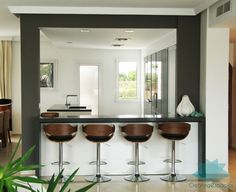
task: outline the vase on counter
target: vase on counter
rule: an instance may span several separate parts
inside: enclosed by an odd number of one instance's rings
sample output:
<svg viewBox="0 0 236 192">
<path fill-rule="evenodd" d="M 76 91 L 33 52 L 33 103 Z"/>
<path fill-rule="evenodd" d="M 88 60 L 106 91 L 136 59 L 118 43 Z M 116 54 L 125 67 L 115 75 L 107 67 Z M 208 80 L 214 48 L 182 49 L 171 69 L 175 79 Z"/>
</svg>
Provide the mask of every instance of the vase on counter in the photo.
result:
<svg viewBox="0 0 236 192">
<path fill-rule="evenodd" d="M 181 116 L 189 116 L 193 111 L 194 113 L 195 109 L 188 96 L 189 95 L 185 95 L 183 96 L 181 101 L 177 107 L 177 113 Z"/>
</svg>

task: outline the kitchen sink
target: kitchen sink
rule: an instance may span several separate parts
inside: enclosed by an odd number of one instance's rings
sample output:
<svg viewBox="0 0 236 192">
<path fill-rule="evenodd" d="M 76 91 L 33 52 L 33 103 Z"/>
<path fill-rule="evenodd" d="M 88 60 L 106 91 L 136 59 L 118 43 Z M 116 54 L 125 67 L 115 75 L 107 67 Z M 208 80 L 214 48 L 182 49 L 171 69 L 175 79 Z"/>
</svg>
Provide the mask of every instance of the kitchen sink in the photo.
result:
<svg viewBox="0 0 236 192">
<path fill-rule="evenodd" d="M 79 106 L 75 105 L 71 105 L 70 104 L 69 109 L 80 109 L 81 108 L 86 109 L 86 106 Z"/>
</svg>

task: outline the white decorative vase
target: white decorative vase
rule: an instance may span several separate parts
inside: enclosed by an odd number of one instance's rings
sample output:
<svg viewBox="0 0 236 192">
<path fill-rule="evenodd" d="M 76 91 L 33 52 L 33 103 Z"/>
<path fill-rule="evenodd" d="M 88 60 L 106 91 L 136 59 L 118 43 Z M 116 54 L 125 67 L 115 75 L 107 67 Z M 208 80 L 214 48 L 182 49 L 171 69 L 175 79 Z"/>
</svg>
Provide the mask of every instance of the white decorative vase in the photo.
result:
<svg viewBox="0 0 236 192">
<path fill-rule="evenodd" d="M 177 107 L 177 113 L 181 116 L 189 116 L 193 111 L 194 113 L 195 109 L 188 96 L 189 95 L 185 95 L 183 96 L 181 101 Z"/>
</svg>

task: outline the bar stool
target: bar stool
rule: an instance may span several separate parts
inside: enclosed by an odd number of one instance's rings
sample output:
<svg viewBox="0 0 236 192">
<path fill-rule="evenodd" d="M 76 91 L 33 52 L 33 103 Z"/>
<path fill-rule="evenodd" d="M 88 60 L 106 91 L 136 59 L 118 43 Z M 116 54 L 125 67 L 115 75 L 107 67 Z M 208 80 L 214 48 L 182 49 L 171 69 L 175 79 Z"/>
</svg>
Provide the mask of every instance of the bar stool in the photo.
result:
<svg viewBox="0 0 236 192">
<path fill-rule="evenodd" d="M 89 125 L 82 126 L 83 131 L 85 135 L 85 136 L 89 141 L 94 142 L 97 144 L 96 165 L 96 175 L 85 178 L 87 181 L 92 182 L 106 182 L 112 180 L 109 178 L 101 175 L 100 169 L 101 161 L 101 143 L 109 141 L 112 137 L 114 133 L 115 129 L 114 124 L 113 126 L 101 124 L 91 124 Z"/>
<path fill-rule="evenodd" d="M 62 171 L 63 167 L 63 165 L 68 165 L 69 163 L 70 162 L 63 161 L 63 143 L 71 140 L 75 137 L 77 130 L 77 125 L 75 126 L 73 126 L 69 124 L 48 124 L 43 127 L 45 134 L 49 140 L 59 143 L 59 161 L 57 162 L 52 163 L 52 165 L 58 165 L 59 169 L 59 173 Z M 62 175 L 61 182 L 63 182 L 67 179 L 63 176 Z"/>
<path fill-rule="evenodd" d="M 139 165 L 144 163 L 140 163 L 139 160 L 139 143 L 144 142 L 146 142 L 151 136 L 153 131 L 153 127 L 147 124 L 127 124 L 129 125 L 122 126 L 121 129 L 122 134 L 126 140 L 127 140 L 135 144 L 135 162 L 134 160 L 135 169 L 134 173 L 130 176 L 125 178 L 125 180 L 133 182 L 142 182 L 147 181 L 150 179 L 140 174 L 139 169 Z"/>
<path fill-rule="evenodd" d="M 185 181 L 186 179 L 185 177 L 178 175 L 176 175 L 175 166 L 176 161 L 177 163 L 175 156 L 175 141 L 182 140 L 188 136 L 190 129 L 190 124 L 179 122 L 168 122 L 166 123 L 160 123 L 158 126 L 158 128 L 160 135 L 166 139 L 167 139 L 171 140 L 172 144 L 171 153 L 171 161 L 170 159 L 171 167 L 171 171 L 169 175 L 164 177 L 161 177 L 161 180 L 171 182 L 176 182 Z"/>
</svg>

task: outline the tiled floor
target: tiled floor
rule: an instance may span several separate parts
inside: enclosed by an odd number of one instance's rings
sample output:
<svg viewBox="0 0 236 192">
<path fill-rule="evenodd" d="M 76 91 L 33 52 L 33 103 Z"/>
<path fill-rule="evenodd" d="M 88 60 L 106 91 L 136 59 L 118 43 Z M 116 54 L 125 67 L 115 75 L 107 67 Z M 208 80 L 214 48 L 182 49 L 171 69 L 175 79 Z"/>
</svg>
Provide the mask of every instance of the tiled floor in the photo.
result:
<svg viewBox="0 0 236 192">
<path fill-rule="evenodd" d="M 186 182 L 176 183 L 170 183 L 164 182 L 160 180 L 160 176 L 150 176 L 151 180 L 147 182 L 141 183 L 134 183 L 128 182 L 123 180 L 123 176 L 113 176 L 111 182 L 104 183 L 100 184 L 97 184 L 89 191 L 94 192 L 158 192 L 217 192 L 231 192 L 236 191 L 236 151 L 230 150 L 229 157 L 229 168 L 230 176 L 224 179 L 212 181 L 200 181 L 196 178 L 189 175 L 187 176 L 188 180 Z M 8 160 L 14 149 L 19 138 L 19 136 L 13 136 L 12 139 L 13 143 L 6 148 L 0 148 L 0 165 L 5 164 Z M 78 177 L 74 182 L 70 184 L 71 190 L 74 191 L 88 184 L 82 177 Z M 17 157 L 21 156 L 20 151 L 17 153 Z"/>
<path fill-rule="evenodd" d="M 16 147 L 20 137 L 19 135 L 15 135 L 11 136 L 12 143 L 10 145 L 9 142 L 6 148 L 2 148 L 0 142 L 0 164 L 1 166 L 7 163 L 14 151 L 14 150 Z M 17 158 L 21 156 L 21 146 L 20 144 L 19 150 L 17 152 L 15 157 Z"/>
<path fill-rule="evenodd" d="M 159 176 L 150 176 L 151 180 L 147 182 L 139 183 L 134 183 L 128 182 L 123 180 L 123 177 L 119 177 L 115 176 L 117 177 L 112 177 L 112 181 L 110 182 L 100 184 L 96 184 L 92 189 L 89 190 L 92 192 L 158 192 L 203 192 L 207 191 L 212 192 L 226 192 L 236 191 L 236 190 L 235 186 L 234 188 L 226 182 L 223 183 L 215 181 L 216 182 L 209 181 L 207 182 L 199 181 L 195 178 L 188 177 L 188 181 L 184 182 L 176 183 L 170 183 L 161 181 Z M 73 192 L 74 191 L 86 185 L 87 185 L 87 183 L 83 181 L 76 181 L 75 183 L 71 184 L 71 188 Z"/>
</svg>

